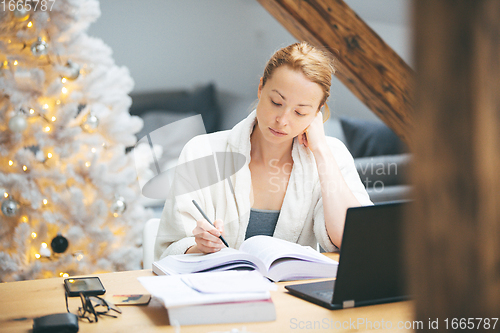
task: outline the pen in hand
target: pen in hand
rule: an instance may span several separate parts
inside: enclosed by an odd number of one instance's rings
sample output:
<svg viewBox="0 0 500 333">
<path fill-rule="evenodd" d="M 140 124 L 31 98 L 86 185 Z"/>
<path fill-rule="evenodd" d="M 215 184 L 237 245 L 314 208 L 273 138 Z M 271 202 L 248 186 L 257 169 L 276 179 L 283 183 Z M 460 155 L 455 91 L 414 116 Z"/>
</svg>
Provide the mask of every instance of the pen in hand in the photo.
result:
<svg viewBox="0 0 500 333">
<path fill-rule="evenodd" d="M 211 225 L 215 227 L 214 225 L 208 217 L 197 203 L 195 200 L 192 200 L 193 203 L 202 215 Z M 228 243 L 225 240 L 221 234 L 219 237 L 226 247 L 229 247 Z"/>
</svg>

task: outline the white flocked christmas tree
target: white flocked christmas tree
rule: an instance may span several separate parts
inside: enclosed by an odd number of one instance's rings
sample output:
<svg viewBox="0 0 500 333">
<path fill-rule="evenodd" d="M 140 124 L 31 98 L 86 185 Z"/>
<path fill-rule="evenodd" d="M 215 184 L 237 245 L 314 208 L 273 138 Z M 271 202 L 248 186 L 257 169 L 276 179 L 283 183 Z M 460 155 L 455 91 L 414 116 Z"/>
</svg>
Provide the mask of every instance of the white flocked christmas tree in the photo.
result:
<svg viewBox="0 0 500 333">
<path fill-rule="evenodd" d="M 131 154 L 125 151 L 136 143 L 135 134 L 142 128 L 142 120 L 129 114 L 131 100 L 128 96 L 134 85 L 127 69 L 115 65 L 110 48 L 99 39 L 87 36 L 87 27 L 101 15 L 97 0 L 52 0 L 48 1 L 4 1 L 0 10 L 0 262 L 0 281 L 9 281 L 141 268 L 142 251 L 140 247 L 143 224 L 150 214 L 140 202 L 136 168 Z"/>
</svg>

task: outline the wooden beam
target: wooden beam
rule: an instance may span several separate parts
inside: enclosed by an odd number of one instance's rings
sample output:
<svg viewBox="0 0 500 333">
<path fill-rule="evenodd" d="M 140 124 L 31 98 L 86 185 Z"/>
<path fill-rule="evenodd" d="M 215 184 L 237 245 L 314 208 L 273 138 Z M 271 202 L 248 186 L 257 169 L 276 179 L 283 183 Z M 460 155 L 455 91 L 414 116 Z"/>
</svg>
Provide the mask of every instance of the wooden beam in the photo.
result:
<svg viewBox="0 0 500 333">
<path fill-rule="evenodd" d="M 416 39 L 415 44 L 417 74 L 415 113 L 415 131 L 413 137 L 413 167 L 411 180 L 414 185 L 414 204 L 408 215 L 407 239 L 409 258 L 409 275 L 413 294 L 416 300 L 416 319 L 424 321 L 425 331 L 436 332 L 427 326 L 427 321 L 439 319 L 439 330 L 447 329 L 444 320 L 448 317 L 448 329 L 452 328 L 452 318 L 465 318 L 466 323 L 459 323 L 461 329 L 474 327 L 474 331 L 491 331 L 493 321 L 485 322 L 485 318 L 498 318 L 500 304 L 500 78 L 500 0 L 459 1 L 455 0 L 415 0 Z M 483 318 L 481 323 L 476 319 L 471 323 L 467 318 Z M 500 328 L 497 321 L 496 330 Z"/>
<path fill-rule="evenodd" d="M 336 59 L 337 77 L 371 110 L 408 144 L 412 120 L 412 95 L 414 74 L 411 68 L 346 4 L 340 0 L 257 0 L 271 14 L 296 38 L 326 49 L 332 53 Z"/>
</svg>

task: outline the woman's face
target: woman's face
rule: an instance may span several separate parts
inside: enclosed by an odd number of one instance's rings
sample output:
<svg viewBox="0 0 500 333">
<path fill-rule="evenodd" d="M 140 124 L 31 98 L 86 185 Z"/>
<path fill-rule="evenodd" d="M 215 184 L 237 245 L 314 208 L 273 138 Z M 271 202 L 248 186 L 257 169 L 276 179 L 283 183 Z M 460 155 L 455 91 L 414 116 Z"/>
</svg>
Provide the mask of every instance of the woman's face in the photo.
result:
<svg viewBox="0 0 500 333">
<path fill-rule="evenodd" d="M 323 97 L 323 93 L 320 85 L 311 81 L 300 71 L 294 70 L 287 66 L 281 66 L 275 70 L 264 86 L 262 84 L 262 77 L 258 91 L 258 100 L 257 111 L 258 127 L 266 141 L 277 143 L 289 142 L 304 131 L 314 119 L 320 107 L 320 103 Z"/>
</svg>

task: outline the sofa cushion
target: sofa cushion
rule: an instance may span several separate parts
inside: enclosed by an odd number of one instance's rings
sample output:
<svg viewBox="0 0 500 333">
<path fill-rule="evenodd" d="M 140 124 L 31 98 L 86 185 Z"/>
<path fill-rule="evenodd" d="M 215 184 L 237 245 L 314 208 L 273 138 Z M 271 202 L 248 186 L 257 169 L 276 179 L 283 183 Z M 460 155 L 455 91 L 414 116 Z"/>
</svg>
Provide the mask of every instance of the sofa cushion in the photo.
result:
<svg viewBox="0 0 500 333">
<path fill-rule="evenodd" d="M 397 185 L 393 186 L 389 186 L 384 188 L 374 188 L 366 189 L 370 197 L 371 201 L 375 204 L 387 202 L 399 201 L 404 200 L 402 201 L 412 200 L 412 187 L 409 185 Z"/>
<path fill-rule="evenodd" d="M 367 157 L 356 158 L 355 161 L 356 168 L 361 180 L 367 189 L 374 188 L 381 191 L 387 187 L 403 184 L 406 184 L 411 160 L 411 156 L 408 154 L 400 154 L 396 155 L 386 155 Z"/>
<path fill-rule="evenodd" d="M 208 133 L 220 130 L 220 109 L 217 100 L 216 94 L 217 92 L 214 84 L 210 83 L 190 91 L 185 90 L 171 91 L 163 91 L 139 92 L 130 94 L 132 100 L 132 104 L 130 108 L 130 114 L 142 116 L 151 111 L 168 110 L 164 112 L 184 114 L 181 118 L 189 117 L 192 114 L 201 114 L 202 116 L 206 131 Z"/>
<path fill-rule="evenodd" d="M 403 143 L 395 133 L 391 129 L 381 122 L 362 120 L 346 117 L 341 117 L 340 120 L 347 146 L 354 158 L 361 157 L 366 157 L 384 155 L 396 155 L 407 151 L 407 150 Z"/>
</svg>

